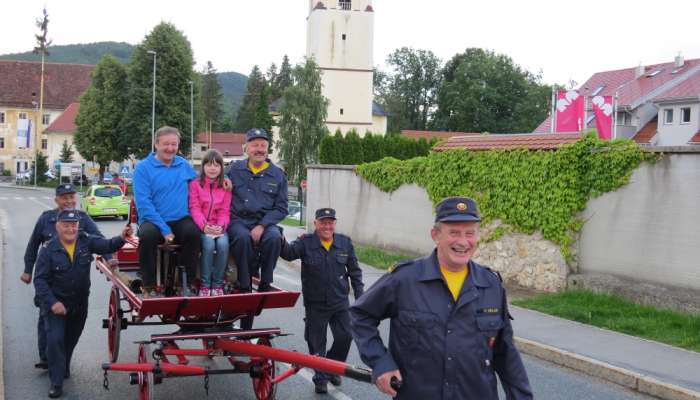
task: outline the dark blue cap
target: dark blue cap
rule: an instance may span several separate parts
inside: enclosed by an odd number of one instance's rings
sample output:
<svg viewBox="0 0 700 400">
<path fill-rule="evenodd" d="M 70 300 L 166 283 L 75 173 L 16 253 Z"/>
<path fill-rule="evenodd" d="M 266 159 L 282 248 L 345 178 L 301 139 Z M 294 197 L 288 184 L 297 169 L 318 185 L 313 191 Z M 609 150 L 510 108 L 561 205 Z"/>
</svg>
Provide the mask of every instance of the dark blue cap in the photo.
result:
<svg viewBox="0 0 700 400">
<path fill-rule="evenodd" d="M 76 190 L 73 184 L 61 184 L 55 189 L 56 196 L 59 196 L 63 194 L 70 193 L 76 193 Z"/>
<path fill-rule="evenodd" d="M 68 221 L 75 222 L 79 221 L 79 214 L 78 210 L 74 209 L 67 209 L 60 211 L 57 217 L 57 221 Z"/>
<path fill-rule="evenodd" d="M 316 210 L 315 214 L 315 218 L 318 220 L 330 218 L 332 219 L 336 219 L 336 212 L 334 209 L 330 208 L 321 208 Z"/>
<path fill-rule="evenodd" d="M 481 221 L 476 203 L 474 200 L 464 197 L 449 197 L 442 200 L 436 207 L 436 215 L 435 222 L 452 222 L 475 221 Z"/>
<path fill-rule="evenodd" d="M 264 139 L 268 141 L 269 141 L 269 139 L 267 133 L 264 129 L 260 128 L 253 128 L 249 130 L 248 130 L 246 134 L 246 142 L 250 142 L 251 140 L 258 139 Z"/>
</svg>

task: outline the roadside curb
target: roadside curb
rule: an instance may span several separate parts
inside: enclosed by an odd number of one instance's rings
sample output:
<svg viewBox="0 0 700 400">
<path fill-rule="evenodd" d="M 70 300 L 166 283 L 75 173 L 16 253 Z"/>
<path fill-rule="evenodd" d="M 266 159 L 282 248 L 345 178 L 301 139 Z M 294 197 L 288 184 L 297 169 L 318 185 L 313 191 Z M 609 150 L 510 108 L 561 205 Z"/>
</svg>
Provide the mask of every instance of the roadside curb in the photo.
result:
<svg viewBox="0 0 700 400">
<path fill-rule="evenodd" d="M 663 382 L 651 377 L 587 357 L 523 338 L 513 337 L 519 350 L 523 353 L 595 377 L 620 385 L 643 394 L 650 395 L 665 400 L 700 400 L 700 392 L 698 392 L 675 385 Z"/>
</svg>

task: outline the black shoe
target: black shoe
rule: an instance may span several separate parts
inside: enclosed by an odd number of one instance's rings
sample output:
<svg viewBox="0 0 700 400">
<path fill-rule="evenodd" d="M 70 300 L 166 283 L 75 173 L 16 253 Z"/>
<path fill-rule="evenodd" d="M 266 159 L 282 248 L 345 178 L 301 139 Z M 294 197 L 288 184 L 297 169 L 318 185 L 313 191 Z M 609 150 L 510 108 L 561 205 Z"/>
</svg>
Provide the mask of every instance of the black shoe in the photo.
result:
<svg viewBox="0 0 700 400">
<path fill-rule="evenodd" d="M 331 375 L 329 380 L 331 384 L 332 384 L 335 386 L 341 386 L 342 382 L 342 380 L 340 376 L 336 375 Z"/>
<path fill-rule="evenodd" d="M 48 397 L 51 398 L 57 398 L 61 397 L 63 393 L 62 388 L 61 386 L 54 386 L 52 385 L 48 393 Z"/>
<path fill-rule="evenodd" d="M 315 393 L 322 394 L 328 393 L 327 382 L 319 382 L 315 383 Z"/>
<path fill-rule="evenodd" d="M 268 292 L 273 291 L 273 290 L 270 283 L 265 282 L 261 282 L 258 287 L 258 292 Z"/>
<path fill-rule="evenodd" d="M 35 368 L 40 369 L 48 369 L 48 362 L 43 360 L 35 364 Z"/>
</svg>

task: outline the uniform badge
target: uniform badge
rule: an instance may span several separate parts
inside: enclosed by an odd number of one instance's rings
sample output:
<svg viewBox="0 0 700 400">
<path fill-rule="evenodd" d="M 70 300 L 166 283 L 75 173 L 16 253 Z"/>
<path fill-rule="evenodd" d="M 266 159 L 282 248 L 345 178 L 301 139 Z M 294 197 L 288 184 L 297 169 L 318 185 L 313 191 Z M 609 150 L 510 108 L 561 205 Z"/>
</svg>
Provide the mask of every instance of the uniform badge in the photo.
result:
<svg viewBox="0 0 700 400">
<path fill-rule="evenodd" d="M 325 210 L 325 214 L 330 214 L 330 210 Z"/>
<path fill-rule="evenodd" d="M 461 211 L 465 211 L 467 209 L 467 205 L 464 203 L 458 203 L 456 206 L 457 209 Z"/>
</svg>

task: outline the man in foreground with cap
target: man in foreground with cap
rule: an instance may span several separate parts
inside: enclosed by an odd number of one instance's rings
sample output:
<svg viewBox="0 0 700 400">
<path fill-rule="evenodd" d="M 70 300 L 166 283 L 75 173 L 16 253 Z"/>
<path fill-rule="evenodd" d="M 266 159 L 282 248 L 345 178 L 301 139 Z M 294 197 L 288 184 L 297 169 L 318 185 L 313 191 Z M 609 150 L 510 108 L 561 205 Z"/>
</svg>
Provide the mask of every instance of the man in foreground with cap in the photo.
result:
<svg viewBox="0 0 700 400">
<path fill-rule="evenodd" d="M 75 187 L 71 184 L 61 184 L 56 188 L 54 200 L 57 206 L 57 208 L 43 212 L 36 223 L 27 245 L 24 256 L 25 269 L 20 278 L 26 285 L 31 283 L 34 266 L 40 246 L 46 243 L 56 235 L 56 219 L 59 212 L 66 209 L 72 209 L 76 208 L 77 202 L 77 196 Z M 44 319 L 39 316 L 37 328 L 38 345 L 40 360 L 34 367 L 47 370 L 48 366 L 46 351 L 46 335 L 44 327 Z M 87 213 L 78 210 L 78 214 L 80 221 L 80 229 L 92 235 L 103 237 L 101 233 L 94 222 Z M 111 254 L 104 254 L 105 259 L 111 259 Z M 37 303 L 35 298 L 35 306 L 40 307 Z"/>
<path fill-rule="evenodd" d="M 36 265 L 36 274 L 34 280 L 35 289 L 46 331 L 49 376 L 51 383 L 48 395 L 52 398 L 61 397 L 63 380 L 70 377 L 70 363 L 73 351 L 81 335 L 87 316 L 91 266 L 93 259 L 92 253 L 112 253 L 123 246 L 125 237 L 132 234 L 130 226 L 125 226 L 120 237 L 106 239 L 79 231 L 81 217 L 78 210 L 64 209 L 58 213 L 55 227 L 57 234 L 40 251 Z"/>
<path fill-rule="evenodd" d="M 315 229 L 313 233 L 303 235 L 289 245 L 284 240 L 281 257 L 288 261 L 302 259 L 301 275 L 303 299 L 305 308 L 305 329 L 304 336 L 309 348 L 310 354 L 345 362 L 349 351 L 352 340 L 350 329 L 349 302 L 349 278 L 356 299 L 363 294 L 362 271 L 359 266 L 351 239 L 347 236 L 335 233 L 336 217 L 335 210 L 330 207 L 316 210 L 314 224 Z M 327 393 L 327 381 L 338 387 L 342 383 L 339 376 L 316 371 L 313 379 L 316 393 Z M 333 343 L 330 350 L 326 350 L 327 329 L 329 325 L 333 336 Z"/>
<path fill-rule="evenodd" d="M 231 244 L 231 253 L 234 257 L 238 270 L 238 280 L 239 290 L 245 292 L 251 290 L 251 274 L 257 271 L 257 265 L 251 265 L 255 257 L 254 246 L 258 247 L 260 253 L 261 279 L 258 291 L 268 291 L 273 280 L 273 271 L 280 253 L 282 233 L 277 224 L 283 220 L 288 213 L 288 186 L 286 174 L 268 159 L 269 138 L 265 129 L 253 128 L 246 133 L 246 141 L 244 148 L 247 158 L 233 163 L 226 174 L 233 184 L 233 192 L 231 208 L 231 223 L 228 229 L 229 240 Z"/>
<path fill-rule="evenodd" d="M 479 235 L 480 218 L 475 201 L 467 198 L 453 197 L 442 200 L 436 207 L 436 219 L 430 234 L 437 247 L 431 255 L 398 264 L 374 284 L 351 308 L 353 336 L 363 361 L 372 368 L 373 379 L 379 390 L 398 399 L 498 399 L 495 372 L 499 375 L 507 399 L 532 399 L 533 395 L 523 363 L 513 341 L 513 332 L 507 307 L 506 294 L 498 274 L 472 261 Z M 390 318 L 389 349 L 385 347 L 377 328 L 381 320 Z M 403 383 L 397 392 L 391 385 L 392 379 Z"/>
</svg>

